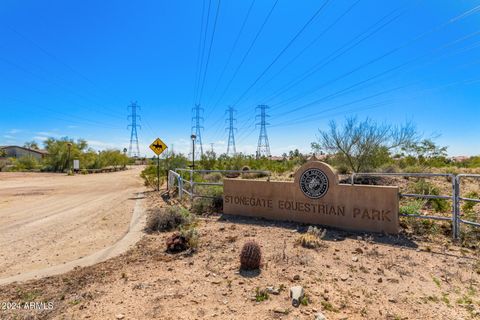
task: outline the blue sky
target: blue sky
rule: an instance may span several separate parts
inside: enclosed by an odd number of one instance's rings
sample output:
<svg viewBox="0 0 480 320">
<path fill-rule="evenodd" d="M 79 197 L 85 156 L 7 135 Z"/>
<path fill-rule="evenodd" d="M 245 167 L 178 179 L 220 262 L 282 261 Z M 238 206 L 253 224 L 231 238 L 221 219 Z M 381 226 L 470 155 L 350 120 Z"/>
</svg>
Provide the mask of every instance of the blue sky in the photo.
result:
<svg viewBox="0 0 480 320">
<path fill-rule="evenodd" d="M 3 0 L 0 9 L 0 93 L 2 100 L 0 119 L 0 145 L 19 144 L 34 139 L 40 142 L 50 136 L 84 138 L 96 149 L 128 147 L 127 106 L 133 100 L 142 107 L 139 136 L 142 153 L 152 156 L 147 146 L 157 135 L 176 151 L 188 152 L 192 106 L 198 101 L 204 109 L 203 140 L 206 149 L 213 143 L 217 152 L 226 152 L 225 109 L 232 104 L 237 110 L 237 151 L 254 153 L 259 131 L 255 126 L 255 106 L 265 104 L 271 106 L 268 131 L 272 153 L 280 154 L 294 148 L 308 152 L 320 128 L 324 130 L 331 119 L 341 121 L 347 116 L 369 117 L 381 122 L 396 124 L 411 120 L 426 137 L 435 136 L 438 143 L 449 146 L 450 155 L 480 154 L 480 132 L 478 122 L 480 115 L 480 10 L 468 11 L 480 5 L 479 0 L 424 0 L 384 1 L 372 0 L 290 1 L 258 0 L 254 2 L 242 33 L 238 36 L 252 1 L 221 0 L 209 60 L 208 55 L 218 1 L 90 1 L 29 1 Z M 203 63 L 198 63 L 203 4 L 210 12 Z M 205 78 L 204 89 L 196 91 L 197 67 L 201 65 L 200 79 Z M 316 11 L 324 5 L 318 15 L 299 33 Z M 271 16 L 260 29 L 272 7 Z"/>
</svg>

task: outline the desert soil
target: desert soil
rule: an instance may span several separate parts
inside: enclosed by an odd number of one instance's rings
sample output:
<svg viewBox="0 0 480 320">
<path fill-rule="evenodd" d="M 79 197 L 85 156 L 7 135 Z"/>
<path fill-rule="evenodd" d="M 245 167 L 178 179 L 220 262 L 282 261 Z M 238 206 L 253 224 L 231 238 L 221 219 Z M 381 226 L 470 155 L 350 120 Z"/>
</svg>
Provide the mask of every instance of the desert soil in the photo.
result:
<svg viewBox="0 0 480 320">
<path fill-rule="evenodd" d="M 62 174 L 34 173 L 0 173 L 0 280 L 18 274 L 63 264 L 81 258 L 98 251 L 116 242 L 127 232 L 135 203 L 136 194 L 144 190 L 139 174 L 141 168 L 137 167 L 122 172 L 69 176 Z"/>
<path fill-rule="evenodd" d="M 165 252 L 165 242 L 170 233 L 147 234 L 134 248 L 120 256 L 93 266 L 77 269 L 66 274 L 20 284 L 12 284 L 0 287 L 0 301 L 25 302 L 52 302 L 52 307 L 45 310 L 0 310 L 0 319 L 314 319 L 319 311 L 328 319 L 472 319 L 480 317 L 480 297 L 479 292 L 480 272 L 479 251 L 458 247 L 447 238 L 439 234 L 433 242 L 406 232 L 398 236 L 344 232 L 328 229 L 321 248 L 314 250 L 297 246 L 296 240 L 306 227 L 296 224 L 214 216 L 199 218 L 198 228 L 200 239 L 197 252 L 172 255 Z M 252 238 L 262 246 L 263 264 L 260 274 L 239 272 L 239 253 L 243 244 Z M 297 308 L 292 306 L 289 296 L 289 287 L 302 284 L 310 302 Z M 278 294 L 269 294 L 265 301 L 255 301 L 256 289 L 263 290 L 270 286 L 280 289 Z M 158 193 L 150 193 L 146 200 L 150 207 L 166 205 Z"/>
</svg>

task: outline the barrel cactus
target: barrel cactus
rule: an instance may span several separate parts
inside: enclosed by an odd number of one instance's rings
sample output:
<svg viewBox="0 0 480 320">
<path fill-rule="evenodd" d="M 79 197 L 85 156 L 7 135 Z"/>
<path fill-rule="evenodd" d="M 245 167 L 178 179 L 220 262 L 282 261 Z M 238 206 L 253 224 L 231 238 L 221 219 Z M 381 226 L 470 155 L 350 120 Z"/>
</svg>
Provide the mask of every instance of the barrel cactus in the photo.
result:
<svg viewBox="0 0 480 320">
<path fill-rule="evenodd" d="M 258 243 L 252 240 L 246 242 L 243 247 L 240 256 L 240 262 L 242 270 L 256 270 L 260 268 L 261 260 L 261 249 Z"/>
</svg>

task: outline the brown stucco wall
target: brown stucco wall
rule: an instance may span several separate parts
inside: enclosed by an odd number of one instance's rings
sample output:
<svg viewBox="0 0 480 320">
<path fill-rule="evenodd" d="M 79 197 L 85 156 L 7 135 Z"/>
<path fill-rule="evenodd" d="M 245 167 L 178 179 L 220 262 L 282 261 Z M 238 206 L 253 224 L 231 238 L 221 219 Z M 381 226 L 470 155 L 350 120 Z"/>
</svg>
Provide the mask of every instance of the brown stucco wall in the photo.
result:
<svg viewBox="0 0 480 320">
<path fill-rule="evenodd" d="M 228 214 L 259 217 L 278 220 L 295 221 L 305 223 L 326 225 L 351 230 L 398 233 L 399 229 L 398 213 L 399 197 L 398 187 L 383 186 L 343 185 L 338 184 L 338 177 L 332 168 L 323 162 L 312 161 L 307 163 L 296 172 L 294 182 L 278 182 L 232 179 L 224 179 L 224 213 Z M 328 176 L 329 188 L 326 194 L 321 199 L 311 199 L 304 194 L 300 187 L 300 175 L 309 168 L 317 168 L 321 170 Z"/>
</svg>

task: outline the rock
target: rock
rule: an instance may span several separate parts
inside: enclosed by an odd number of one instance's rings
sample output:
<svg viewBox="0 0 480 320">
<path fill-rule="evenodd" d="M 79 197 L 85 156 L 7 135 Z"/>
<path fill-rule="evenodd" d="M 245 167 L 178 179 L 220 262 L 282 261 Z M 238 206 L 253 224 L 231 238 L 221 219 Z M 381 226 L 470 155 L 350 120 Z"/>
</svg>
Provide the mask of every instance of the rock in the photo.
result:
<svg viewBox="0 0 480 320">
<path fill-rule="evenodd" d="M 275 307 L 272 311 L 275 313 L 281 314 L 285 314 L 286 312 L 286 310 L 278 307 L 276 309 Z"/>
<path fill-rule="evenodd" d="M 278 288 L 271 286 L 269 287 L 266 288 L 266 289 L 268 293 L 275 295 L 279 295 L 280 293 L 280 292 L 279 288 Z"/>
<path fill-rule="evenodd" d="M 358 260 L 359 260 L 357 256 L 353 256 L 352 259 L 353 262 L 358 262 Z"/>
<path fill-rule="evenodd" d="M 357 248 L 356 247 L 355 252 L 359 254 L 363 254 L 363 250 L 361 248 Z"/>
<path fill-rule="evenodd" d="M 321 312 L 317 312 L 315 315 L 315 320 L 327 320 L 327 319 Z"/>
<path fill-rule="evenodd" d="M 378 278 L 377 282 L 380 283 L 384 282 L 383 281 L 383 279 L 382 278 Z"/>
<path fill-rule="evenodd" d="M 304 288 L 301 286 L 295 286 L 290 288 L 290 297 L 292 300 L 292 305 L 295 307 L 299 307 L 300 304 L 302 299 L 304 296 Z"/>
<path fill-rule="evenodd" d="M 300 275 L 296 274 L 295 276 L 294 274 L 293 280 L 296 281 L 300 280 Z"/>
<path fill-rule="evenodd" d="M 125 318 L 125 315 L 123 314 L 118 314 L 115 316 L 117 317 L 115 318 L 120 320 Z"/>
<path fill-rule="evenodd" d="M 388 301 L 392 303 L 396 303 L 398 301 L 394 298 L 389 298 Z"/>
<path fill-rule="evenodd" d="M 340 274 L 340 279 L 343 281 L 345 281 L 349 279 L 349 275 L 347 274 L 342 274 L 341 276 Z"/>
</svg>

